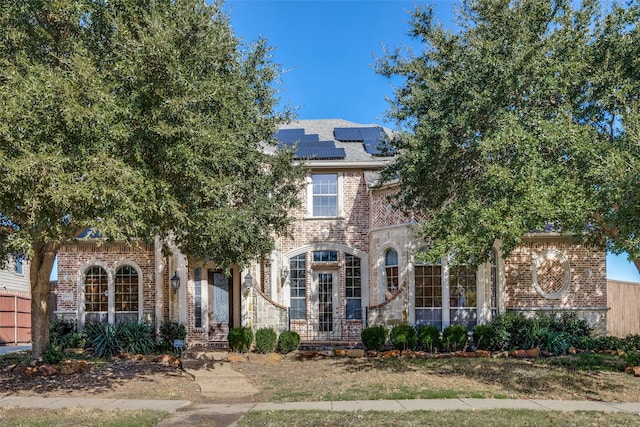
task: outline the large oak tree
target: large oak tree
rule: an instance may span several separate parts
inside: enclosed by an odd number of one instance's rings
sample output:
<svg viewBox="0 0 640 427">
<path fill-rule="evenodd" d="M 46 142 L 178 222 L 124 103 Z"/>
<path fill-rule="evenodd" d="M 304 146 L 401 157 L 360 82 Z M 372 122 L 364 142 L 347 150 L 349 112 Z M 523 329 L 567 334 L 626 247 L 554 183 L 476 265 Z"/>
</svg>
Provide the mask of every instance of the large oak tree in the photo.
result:
<svg viewBox="0 0 640 427">
<path fill-rule="evenodd" d="M 422 237 L 431 244 L 427 256 L 430 260 L 444 253 L 459 253 L 459 260 L 484 260 L 495 241 L 499 240 L 508 254 L 528 231 L 551 229 L 592 241 L 616 253 L 627 252 L 640 270 L 640 28 L 640 6 L 637 1 L 604 6 L 593 0 L 586 0 L 580 5 L 570 0 L 467 0 L 457 11 L 454 32 L 437 23 L 431 7 L 420 7 L 412 12 L 411 35 L 420 43 L 421 51 L 390 50 L 377 63 L 377 71 L 386 77 L 403 79 L 394 95 L 388 115 L 402 130 L 394 142 L 398 157 L 385 172 L 386 179 L 402 178 L 396 201 L 399 206 L 426 219 L 421 227 Z"/>
<path fill-rule="evenodd" d="M 183 252 L 195 257 L 208 257 L 223 267 L 246 262 L 270 251 L 273 233 L 285 232 L 288 225 L 287 211 L 295 204 L 301 169 L 292 165 L 291 153 L 264 154 L 264 143 L 270 141 L 278 124 L 289 119 L 289 111 L 277 109 L 278 79 L 277 65 L 271 62 L 269 49 L 263 39 L 249 46 L 235 36 L 221 2 L 210 5 L 203 0 L 0 0 L 0 135 L 0 256 L 27 255 L 31 273 L 33 358 L 39 358 L 49 344 L 48 322 L 49 278 L 58 248 L 88 227 L 107 240 L 150 239 L 171 236 Z"/>
</svg>

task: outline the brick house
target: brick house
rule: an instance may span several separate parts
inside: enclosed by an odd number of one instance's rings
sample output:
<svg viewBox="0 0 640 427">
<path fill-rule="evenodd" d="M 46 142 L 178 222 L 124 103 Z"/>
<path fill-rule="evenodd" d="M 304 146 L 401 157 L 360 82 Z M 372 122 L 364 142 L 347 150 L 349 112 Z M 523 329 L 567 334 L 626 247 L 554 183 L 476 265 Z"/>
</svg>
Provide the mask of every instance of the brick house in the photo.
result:
<svg viewBox="0 0 640 427">
<path fill-rule="evenodd" d="M 58 260 L 58 314 L 75 318 L 81 327 L 89 321 L 117 322 L 122 319 L 140 319 L 159 325 L 162 320 L 173 319 L 186 323 L 189 344 L 202 343 L 213 345 L 224 342 L 229 328 L 234 326 L 271 327 L 279 331 L 290 329 L 298 331 L 304 341 L 358 342 L 361 329 L 367 325 L 432 324 L 441 328 L 458 323 L 470 328 L 508 310 L 526 313 L 572 311 L 589 320 L 599 331 L 606 331 L 607 296 L 605 251 L 580 245 L 552 231 L 527 234 L 522 245 L 504 259 L 497 243 L 489 260 L 478 268 L 449 265 L 446 255 L 434 264 L 420 264 L 414 256 L 424 245 L 414 237 L 416 222 L 390 207 L 387 198 L 397 184 L 378 185 L 378 172 L 389 159 L 377 144 L 389 134 L 381 127 L 333 119 L 300 121 L 283 126 L 276 135 L 283 145 L 295 144 L 298 158 L 305 159 L 309 169 L 306 184 L 300 190 L 301 208 L 291 214 L 294 219 L 290 237 L 277 237 L 275 250 L 243 271 L 234 266 L 228 275 L 206 260 L 191 260 L 178 253 L 164 257 L 159 240 L 153 246 L 99 245 L 89 237 L 60 249 Z M 181 285 L 174 289 L 170 280 Z"/>
</svg>

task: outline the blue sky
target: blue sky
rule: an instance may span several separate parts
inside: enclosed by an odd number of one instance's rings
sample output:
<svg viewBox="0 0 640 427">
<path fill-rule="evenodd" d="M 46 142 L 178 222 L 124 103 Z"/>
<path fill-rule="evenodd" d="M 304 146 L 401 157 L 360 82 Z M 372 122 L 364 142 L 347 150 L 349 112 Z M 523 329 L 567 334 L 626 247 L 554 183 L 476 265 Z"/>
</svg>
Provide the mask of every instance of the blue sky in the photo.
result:
<svg viewBox="0 0 640 427">
<path fill-rule="evenodd" d="M 227 0 L 226 5 L 234 32 L 247 43 L 263 37 L 273 49 L 273 61 L 282 67 L 282 100 L 297 108 L 297 118 L 302 119 L 339 118 L 365 124 L 377 124 L 394 127 L 384 119 L 384 112 L 390 107 L 385 98 L 393 95 L 393 89 L 388 80 L 374 73 L 375 56 L 383 56 L 383 45 L 392 49 L 404 46 L 419 46 L 408 36 L 410 16 L 408 12 L 423 3 L 414 1 L 374 0 L 347 1 L 335 0 L 314 1 L 298 0 Z M 634 266 L 626 260 L 626 255 L 618 256 L 608 255 L 607 278 L 640 282 L 640 275 Z M 460 1 L 432 1 L 437 21 L 453 29 L 453 9 Z"/>
</svg>

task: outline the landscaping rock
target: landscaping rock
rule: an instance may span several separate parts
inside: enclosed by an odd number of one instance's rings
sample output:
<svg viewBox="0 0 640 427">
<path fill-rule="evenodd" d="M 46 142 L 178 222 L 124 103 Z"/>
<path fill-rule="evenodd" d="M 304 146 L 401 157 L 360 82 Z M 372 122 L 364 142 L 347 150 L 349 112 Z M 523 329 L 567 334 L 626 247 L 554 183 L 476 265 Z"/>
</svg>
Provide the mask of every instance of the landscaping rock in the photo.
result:
<svg viewBox="0 0 640 427">
<path fill-rule="evenodd" d="M 438 353 L 440 354 L 436 354 L 435 357 L 437 359 L 446 359 L 453 358 L 453 354 L 451 353 Z"/>
<path fill-rule="evenodd" d="M 299 356 L 302 359 L 312 359 L 318 357 L 318 352 L 316 351 L 311 350 L 307 351 L 300 351 Z"/>
<path fill-rule="evenodd" d="M 554 355 L 554 354 L 550 352 L 545 350 L 541 350 L 541 352 L 540 352 L 543 357 L 553 357 Z"/>
<path fill-rule="evenodd" d="M 411 350 L 404 350 L 401 352 L 401 356 L 405 358 L 416 358 L 415 352 Z"/>
<path fill-rule="evenodd" d="M 367 357 L 372 358 L 374 358 L 380 356 L 380 353 L 378 351 L 372 350 L 368 350 L 366 353 Z"/>
<path fill-rule="evenodd" d="M 347 355 L 347 350 L 341 349 L 338 349 L 334 350 L 336 356 L 339 357 L 346 357 Z"/>
<path fill-rule="evenodd" d="M 539 358 L 540 356 L 540 348 L 537 347 L 532 349 L 526 350 L 527 357 L 534 358 Z"/>
<path fill-rule="evenodd" d="M 334 357 L 335 355 L 335 351 L 331 350 L 321 350 L 323 351 L 318 351 L 317 354 L 318 356 L 327 357 Z"/>
<path fill-rule="evenodd" d="M 400 350 L 390 350 L 382 353 L 382 356 L 385 358 L 395 358 L 399 357 L 401 353 Z"/>
<path fill-rule="evenodd" d="M 261 354 L 250 353 L 247 355 L 247 359 L 249 363 L 257 363 L 262 364 L 266 363 L 266 360 L 265 355 Z"/>
<path fill-rule="evenodd" d="M 510 353 L 509 352 L 509 357 L 520 358 L 525 358 L 529 357 L 526 351 L 524 350 L 516 350 Z"/>
<path fill-rule="evenodd" d="M 570 354 L 576 354 L 577 352 L 576 348 L 572 346 L 566 351 Z"/>
<path fill-rule="evenodd" d="M 361 358 L 365 357 L 365 351 L 361 349 L 350 349 L 346 351 L 346 356 L 350 358 Z"/>
<path fill-rule="evenodd" d="M 475 358 L 476 356 L 475 352 L 474 352 L 459 351 L 455 353 L 456 358 L 457 357 L 464 358 Z"/>
<path fill-rule="evenodd" d="M 477 350 L 475 351 L 476 357 L 487 357 L 485 358 L 491 357 L 491 352 L 486 350 Z"/>
<path fill-rule="evenodd" d="M 415 353 L 415 357 L 418 359 L 426 359 L 432 357 L 432 355 L 433 354 L 422 351 L 416 351 Z"/>
<path fill-rule="evenodd" d="M 495 358 L 507 358 L 509 357 L 509 353 L 506 351 L 502 351 L 504 352 L 499 352 L 492 354 L 492 357 Z"/>
<path fill-rule="evenodd" d="M 266 358 L 266 362 L 269 363 L 278 363 L 283 361 L 283 357 L 280 354 L 276 353 L 269 353 Z"/>
<path fill-rule="evenodd" d="M 58 374 L 58 370 L 52 366 L 46 364 L 39 367 L 38 366 L 38 371 L 41 375 L 46 376 L 53 376 Z"/>
<path fill-rule="evenodd" d="M 245 355 L 240 353 L 229 353 L 227 357 L 227 361 L 231 363 L 245 363 L 247 360 Z"/>
</svg>

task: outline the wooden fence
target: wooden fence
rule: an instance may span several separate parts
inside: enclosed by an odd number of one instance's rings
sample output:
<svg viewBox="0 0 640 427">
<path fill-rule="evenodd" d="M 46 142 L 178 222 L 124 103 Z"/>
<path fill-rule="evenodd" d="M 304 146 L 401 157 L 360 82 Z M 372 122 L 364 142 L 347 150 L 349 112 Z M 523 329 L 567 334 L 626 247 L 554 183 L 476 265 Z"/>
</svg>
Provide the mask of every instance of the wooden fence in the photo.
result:
<svg viewBox="0 0 640 427">
<path fill-rule="evenodd" d="M 640 334 L 640 283 L 625 282 L 621 281 L 607 280 L 607 296 L 609 311 L 607 315 L 607 334 L 623 338 L 631 334 Z"/>
<path fill-rule="evenodd" d="M 31 299 L 27 297 L 14 295 L 0 295 L 0 344 L 12 344 L 16 345 L 31 342 Z"/>
</svg>

